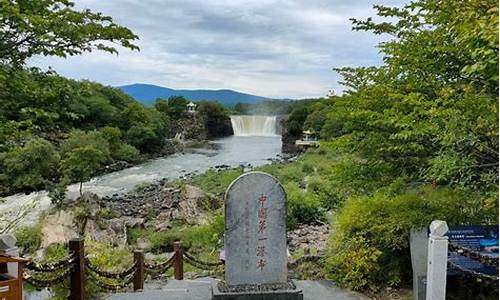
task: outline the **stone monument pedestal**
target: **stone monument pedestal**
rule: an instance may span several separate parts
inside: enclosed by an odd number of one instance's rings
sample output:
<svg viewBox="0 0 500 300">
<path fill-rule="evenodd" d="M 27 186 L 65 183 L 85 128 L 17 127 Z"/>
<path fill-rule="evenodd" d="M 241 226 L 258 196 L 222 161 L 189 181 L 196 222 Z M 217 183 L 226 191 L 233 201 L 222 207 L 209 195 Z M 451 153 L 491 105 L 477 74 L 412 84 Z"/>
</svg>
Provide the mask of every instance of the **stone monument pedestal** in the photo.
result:
<svg viewBox="0 0 500 300">
<path fill-rule="evenodd" d="M 265 291 L 253 290 L 250 289 L 242 291 L 221 291 L 218 283 L 214 282 L 212 285 L 212 300 L 303 300 L 303 295 L 302 290 L 298 289 L 291 289 L 269 290 Z"/>
</svg>

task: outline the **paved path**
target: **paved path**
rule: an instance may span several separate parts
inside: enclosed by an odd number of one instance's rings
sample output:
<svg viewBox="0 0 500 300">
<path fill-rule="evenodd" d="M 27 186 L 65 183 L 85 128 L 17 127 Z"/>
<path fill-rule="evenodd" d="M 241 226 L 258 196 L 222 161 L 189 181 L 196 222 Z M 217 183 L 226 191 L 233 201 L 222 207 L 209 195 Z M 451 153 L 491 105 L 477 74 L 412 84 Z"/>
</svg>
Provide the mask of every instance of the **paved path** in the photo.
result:
<svg viewBox="0 0 500 300">
<path fill-rule="evenodd" d="M 158 286 L 146 286 L 147 290 L 143 292 L 131 293 L 119 293 L 108 296 L 107 300 L 159 300 L 211 300 L 211 284 L 214 279 L 206 278 L 195 280 L 185 280 L 181 281 L 175 280 L 169 280 L 167 284 L 157 290 Z M 362 295 L 336 287 L 332 282 L 326 280 L 318 281 L 309 281 L 296 281 L 297 288 L 302 289 L 304 296 L 304 300 L 365 300 L 370 299 Z"/>
</svg>

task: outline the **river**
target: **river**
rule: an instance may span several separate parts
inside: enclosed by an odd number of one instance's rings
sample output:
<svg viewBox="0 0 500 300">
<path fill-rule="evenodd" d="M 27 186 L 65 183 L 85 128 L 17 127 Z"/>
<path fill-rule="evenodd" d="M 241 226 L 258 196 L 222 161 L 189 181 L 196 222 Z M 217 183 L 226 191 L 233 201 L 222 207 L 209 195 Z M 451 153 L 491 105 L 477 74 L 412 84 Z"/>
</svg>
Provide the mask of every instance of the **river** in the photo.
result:
<svg viewBox="0 0 500 300">
<path fill-rule="evenodd" d="M 161 158 L 154 159 L 133 167 L 94 178 L 83 185 L 83 191 L 95 193 L 101 196 L 111 195 L 117 193 L 126 193 L 138 184 L 151 182 L 163 178 L 175 179 L 187 173 L 203 172 L 214 166 L 221 165 L 237 166 L 251 164 L 253 167 L 269 163 L 271 158 L 276 158 L 281 152 L 281 136 L 275 135 L 273 136 L 233 136 L 209 142 L 205 147 L 188 149 L 184 152 Z M 26 223 L 34 222 L 40 212 L 50 207 L 50 199 L 45 190 L 27 195 L 19 194 L 5 197 L 4 202 L 0 204 L 0 212 L 9 209 L 14 209 L 22 205 L 30 203 L 33 199 L 37 199 L 37 209 L 27 217 Z M 67 196 L 72 199 L 78 197 L 78 184 L 73 184 L 68 187 Z"/>
</svg>

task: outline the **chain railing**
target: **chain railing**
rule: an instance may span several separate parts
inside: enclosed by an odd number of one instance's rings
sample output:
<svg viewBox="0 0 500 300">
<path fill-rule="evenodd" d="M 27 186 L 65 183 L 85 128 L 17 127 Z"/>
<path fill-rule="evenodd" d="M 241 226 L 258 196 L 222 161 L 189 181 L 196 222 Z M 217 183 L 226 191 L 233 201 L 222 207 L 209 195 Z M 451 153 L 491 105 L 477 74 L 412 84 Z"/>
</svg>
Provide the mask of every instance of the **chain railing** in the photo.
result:
<svg viewBox="0 0 500 300">
<path fill-rule="evenodd" d="M 307 262 L 315 262 L 317 263 L 321 261 L 322 257 L 323 256 L 317 255 L 311 255 L 307 254 L 293 261 L 288 263 L 288 268 L 293 269 L 297 268 L 300 264 Z"/>
<path fill-rule="evenodd" d="M 41 288 L 50 287 L 64 282 L 69 276 L 72 271 L 74 266 L 71 264 L 64 269 L 61 268 L 57 269 L 61 272 L 57 272 L 52 271 L 48 272 L 34 271 L 25 271 L 23 274 L 23 280 L 24 280 L 33 286 L 37 288 Z"/>
<path fill-rule="evenodd" d="M 25 268 L 30 271 L 41 272 L 51 272 L 59 270 L 63 268 L 65 268 L 72 264 L 75 260 L 75 255 L 76 254 L 72 253 L 61 259 L 55 262 L 42 263 L 33 261 L 26 263 Z"/>
<path fill-rule="evenodd" d="M 126 269 L 121 271 L 113 271 L 105 270 L 95 265 L 89 258 L 85 256 L 84 246 L 84 242 L 82 238 L 76 239 L 70 241 L 69 246 L 70 254 L 58 261 L 46 263 L 31 261 L 24 264 L 23 279 L 30 284 L 38 288 L 50 287 L 63 283 L 69 278 L 70 300 L 84 300 L 85 276 L 102 289 L 110 291 L 116 291 L 124 289 L 133 284 L 133 291 L 143 290 L 146 271 L 159 272 L 164 272 L 173 267 L 174 278 L 178 280 L 183 280 L 184 270 L 183 263 L 185 262 L 194 267 L 202 270 L 215 271 L 223 269 L 224 265 L 224 261 L 208 261 L 198 258 L 191 253 L 184 251 L 179 241 L 174 242 L 174 252 L 165 262 L 146 262 L 144 259 L 144 253 L 140 250 L 134 251 L 134 263 Z M 288 263 L 290 269 L 295 268 L 301 264 L 307 262 L 321 262 L 322 255 L 310 255 L 308 250 L 305 255 L 295 261 Z"/>
<path fill-rule="evenodd" d="M 75 253 L 70 253 L 69 255 L 57 261 L 44 263 L 32 261 L 27 262 L 24 266 L 23 274 L 23 279 L 30 284 L 37 288 L 43 288 L 53 286 L 59 284 L 63 282 L 68 278 L 70 274 L 73 269 L 76 258 Z"/>
<path fill-rule="evenodd" d="M 165 271 L 172 267 L 173 267 L 175 260 L 176 257 L 175 252 L 167 261 L 159 263 L 160 262 L 153 262 L 149 263 L 145 262 L 144 265 L 146 269 L 146 270 L 151 271 L 160 272 Z"/>
<path fill-rule="evenodd" d="M 100 277 L 106 278 L 109 279 L 122 279 L 122 280 L 130 275 L 133 275 L 136 271 L 138 266 L 135 263 L 127 269 L 123 271 L 119 272 L 115 272 L 107 271 L 103 270 L 96 266 L 92 264 L 90 260 L 87 257 L 85 260 L 85 265 L 87 269 L 88 269 L 96 275 Z"/>
<path fill-rule="evenodd" d="M 104 278 L 94 273 L 90 273 L 90 276 L 93 280 L 93 282 L 103 289 L 106 290 L 112 291 L 116 291 L 124 289 L 131 284 L 134 280 L 134 276 L 133 274 L 129 276 L 122 278 L 120 278 L 120 281 L 114 280 L 112 281 L 108 279 L 110 278 L 104 277 Z"/>
<path fill-rule="evenodd" d="M 196 258 L 188 252 L 183 252 L 184 259 L 185 259 L 187 263 L 199 269 L 210 271 L 218 269 L 216 268 L 225 264 L 221 261 L 217 262 L 209 262 L 201 260 Z"/>
</svg>

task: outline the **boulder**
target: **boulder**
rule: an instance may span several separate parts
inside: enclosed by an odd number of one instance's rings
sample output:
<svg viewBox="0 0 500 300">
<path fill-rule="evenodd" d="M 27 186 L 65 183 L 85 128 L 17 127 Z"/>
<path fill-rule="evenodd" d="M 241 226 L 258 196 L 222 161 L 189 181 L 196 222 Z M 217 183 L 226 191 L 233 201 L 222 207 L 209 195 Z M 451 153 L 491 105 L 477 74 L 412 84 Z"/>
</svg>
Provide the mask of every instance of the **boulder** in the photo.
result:
<svg viewBox="0 0 500 300">
<path fill-rule="evenodd" d="M 144 228 L 145 226 L 145 222 L 144 218 L 125 217 L 122 218 L 124 225 L 125 223 L 126 228 Z"/>
<path fill-rule="evenodd" d="M 127 241 L 127 232 L 126 227 L 123 220 L 119 218 L 109 220 L 105 221 L 100 221 L 103 223 L 98 223 L 93 220 L 88 220 L 86 224 L 85 231 L 85 237 L 91 240 L 100 241 L 104 241 L 109 242 L 116 245 L 126 245 Z"/>
<path fill-rule="evenodd" d="M 206 196 L 206 193 L 201 189 L 195 186 L 189 185 L 185 185 L 183 196 L 186 199 L 190 200 L 201 201 L 205 200 Z"/>
<path fill-rule="evenodd" d="M 79 236 L 74 222 L 74 217 L 71 211 L 57 211 L 56 213 L 49 215 L 44 219 L 42 227 L 42 238 L 41 247 L 42 249 L 46 248 L 50 245 L 56 243 L 66 243 L 71 239 Z"/>
</svg>

